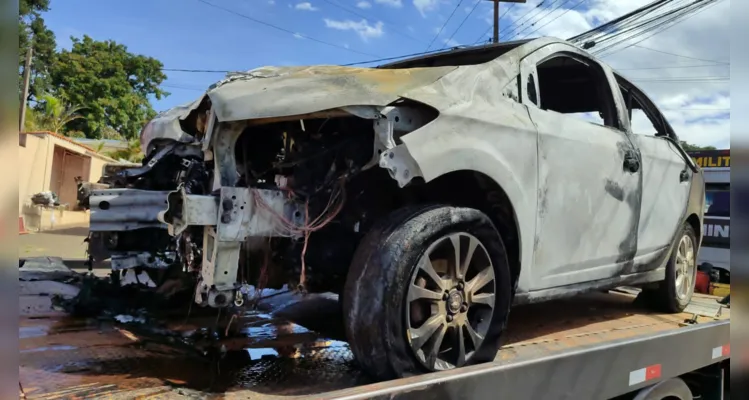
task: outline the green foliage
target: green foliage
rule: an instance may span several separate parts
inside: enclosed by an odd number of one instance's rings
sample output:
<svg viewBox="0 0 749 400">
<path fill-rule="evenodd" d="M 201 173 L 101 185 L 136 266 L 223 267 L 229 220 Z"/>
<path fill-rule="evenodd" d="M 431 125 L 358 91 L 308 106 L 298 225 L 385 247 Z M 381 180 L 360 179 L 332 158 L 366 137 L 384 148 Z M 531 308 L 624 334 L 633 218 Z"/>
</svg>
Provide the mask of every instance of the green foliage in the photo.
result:
<svg viewBox="0 0 749 400">
<path fill-rule="evenodd" d="M 77 112 L 83 108 L 68 104 L 56 97 L 50 94 L 45 94 L 39 97 L 37 104 L 34 108 L 28 108 L 25 121 L 25 131 L 49 131 L 73 137 L 67 130 L 67 125 L 72 121 L 78 120 L 84 117 Z M 86 137 L 81 132 L 79 137 Z"/>
<path fill-rule="evenodd" d="M 23 68 L 28 47 L 31 46 L 33 54 L 32 60 L 29 99 L 37 98 L 51 89 L 48 77 L 50 68 L 55 56 L 56 41 L 54 33 L 47 28 L 41 13 L 49 10 L 49 0 L 20 0 L 19 5 L 19 95 L 22 87 L 22 80 Z"/>
<path fill-rule="evenodd" d="M 169 94 L 158 87 L 166 78 L 161 69 L 163 65 L 156 59 L 128 52 L 126 47 L 113 41 L 96 41 L 87 36 L 72 39 L 73 45 L 71 50 L 56 51 L 55 35 L 48 29 L 42 16 L 50 7 L 50 0 L 19 0 L 19 95 L 23 85 L 23 69 L 27 50 L 30 46 L 33 50 L 29 96 L 26 100 L 29 104 L 43 103 L 44 94 L 50 94 L 63 103 L 79 105 L 85 117 L 67 121 L 60 126 L 69 132 L 80 131 L 88 138 L 127 139 L 135 138 L 146 121 L 156 115 L 149 100 L 150 96 L 160 99 Z M 50 120 L 49 113 L 35 104 L 36 111 L 27 110 L 25 130 L 58 130 L 49 128 Z"/>
<path fill-rule="evenodd" d="M 139 162 L 143 159 L 144 155 L 141 150 L 139 139 L 135 138 L 128 141 L 128 147 L 125 149 L 115 151 L 108 154 L 111 158 L 118 160 L 122 159 L 123 160 L 133 162 Z"/>
<path fill-rule="evenodd" d="M 136 138 L 144 123 L 156 115 L 148 99 L 149 94 L 159 99 L 168 94 L 158 87 L 167 78 L 161 70 L 163 66 L 161 62 L 153 58 L 130 53 L 125 46 L 110 40 L 97 42 L 85 34 L 83 39 L 72 38 L 73 44 L 71 51 L 63 50 L 56 57 L 50 71 L 50 82 L 57 90 L 59 95 L 74 104 L 81 104 L 85 106 L 85 120 L 75 121 L 71 126 L 82 131 L 90 138 L 98 138 L 102 136 L 102 132 L 108 125 L 127 139 Z"/>
<path fill-rule="evenodd" d="M 686 151 L 690 151 L 711 150 L 715 150 L 717 149 L 713 146 L 701 146 L 690 144 L 685 141 L 680 141 L 682 148 Z"/>
<path fill-rule="evenodd" d="M 101 139 L 105 139 L 122 140 L 123 138 L 121 134 L 116 130 L 113 128 L 109 126 L 105 126 L 100 130 L 100 135 Z"/>
<path fill-rule="evenodd" d="M 85 138 L 85 134 L 83 132 L 79 131 L 69 131 L 64 134 L 67 136 L 73 138 Z"/>
</svg>

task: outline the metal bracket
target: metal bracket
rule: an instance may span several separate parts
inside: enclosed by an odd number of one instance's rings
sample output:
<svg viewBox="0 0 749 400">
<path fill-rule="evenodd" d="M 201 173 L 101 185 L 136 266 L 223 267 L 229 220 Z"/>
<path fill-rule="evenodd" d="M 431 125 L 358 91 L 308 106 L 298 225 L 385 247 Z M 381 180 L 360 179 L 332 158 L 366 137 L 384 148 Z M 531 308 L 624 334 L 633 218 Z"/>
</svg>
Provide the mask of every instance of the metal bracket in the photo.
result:
<svg viewBox="0 0 749 400">
<path fill-rule="evenodd" d="M 428 122 L 425 116 L 417 110 L 405 107 L 388 106 L 383 108 L 378 118 L 374 120 L 373 126 L 375 134 L 374 151 L 373 159 L 361 169 L 365 170 L 377 165 L 381 153 L 398 145 L 397 142 L 400 137 L 419 128 Z"/>
<path fill-rule="evenodd" d="M 396 180 L 398 184 L 401 188 L 406 186 L 415 176 L 423 176 L 419 167 L 413 159 L 404 145 L 399 145 L 382 153 L 380 157 L 379 166 L 387 170 L 392 178 Z"/>
<path fill-rule="evenodd" d="M 218 200 L 215 196 L 195 195 L 186 194 L 185 188 L 169 193 L 167 200 L 167 209 L 157 215 L 160 222 L 167 224 L 169 235 L 176 236 L 183 232 L 189 226 L 204 226 L 217 225 L 218 217 Z"/>
</svg>

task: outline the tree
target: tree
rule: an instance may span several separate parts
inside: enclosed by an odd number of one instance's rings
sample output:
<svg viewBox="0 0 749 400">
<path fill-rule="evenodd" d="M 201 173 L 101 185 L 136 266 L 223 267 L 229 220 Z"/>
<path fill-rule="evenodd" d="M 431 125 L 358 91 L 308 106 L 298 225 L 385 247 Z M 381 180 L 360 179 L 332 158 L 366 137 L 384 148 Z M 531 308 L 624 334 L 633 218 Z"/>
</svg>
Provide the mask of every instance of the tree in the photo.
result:
<svg viewBox="0 0 749 400">
<path fill-rule="evenodd" d="M 127 139 L 136 138 L 143 125 L 156 114 L 149 100 L 149 95 L 159 99 L 168 94 L 158 87 L 166 78 L 162 71 L 163 63 L 153 58 L 128 52 L 127 47 L 110 40 L 97 42 L 85 34 L 82 39 L 72 38 L 72 50 L 63 50 L 56 56 L 50 70 L 50 82 L 55 89 L 58 96 L 73 104 L 79 104 L 85 107 L 85 120 L 77 120 L 70 124 L 72 129 L 81 130 L 90 138 L 101 138 L 105 127 L 110 127 Z"/>
<path fill-rule="evenodd" d="M 29 109 L 24 128 L 28 131 L 49 131 L 62 134 L 66 134 L 71 137 L 74 135 L 68 134 L 66 127 L 70 122 L 84 118 L 78 112 L 83 108 L 81 107 L 68 104 L 50 94 L 45 94 L 40 97 L 35 107 Z"/>
<path fill-rule="evenodd" d="M 140 162 L 144 156 L 141 150 L 140 141 L 136 138 L 128 141 L 128 145 L 126 149 L 119 150 L 109 153 L 109 156 L 115 159 L 119 160 L 123 160 L 133 162 Z"/>
<path fill-rule="evenodd" d="M 29 99 L 38 97 L 50 90 L 49 75 L 49 69 L 55 57 L 56 42 L 54 33 L 47 28 L 41 13 L 49 10 L 49 0 L 20 0 L 19 6 L 19 96 L 21 92 L 23 68 L 27 51 L 30 45 L 33 52 L 30 79 Z"/>
<path fill-rule="evenodd" d="M 49 94 L 44 94 L 39 100 L 37 107 L 42 113 L 38 114 L 40 122 L 47 128 L 44 129 L 57 133 L 64 133 L 67 125 L 73 121 L 85 118 L 77 112 L 83 109 L 82 107 L 64 103 L 63 101 Z"/>
<path fill-rule="evenodd" d="M 685 141 L 680 141 L 682 148 L 686 151 L 690 151 L 711 150 L 715 150 L 717 149 L 713 146 L 702 146 L 690 144 Z"/>
<path fill-rule="evenodd" d="M 123 139 L 122 135 L 113 128 L 109 126 L 104 126 L 101 130 L 100 134 L 101 133 L 100 137 L 101 139 L 105 139 L 122 140 Z"/>
</svg>

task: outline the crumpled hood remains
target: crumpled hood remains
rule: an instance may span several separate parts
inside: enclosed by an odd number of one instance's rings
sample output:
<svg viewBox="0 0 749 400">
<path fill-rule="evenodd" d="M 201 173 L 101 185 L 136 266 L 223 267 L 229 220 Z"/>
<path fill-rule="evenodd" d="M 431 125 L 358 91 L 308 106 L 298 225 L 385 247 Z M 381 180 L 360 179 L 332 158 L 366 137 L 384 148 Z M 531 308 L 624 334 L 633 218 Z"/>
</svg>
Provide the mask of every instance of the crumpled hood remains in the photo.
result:
<svg viewBox="0 0 749 400">
<path fill-rule="evenodd" d="M 379 69 L 332 66 L 314 66 L 310 67 L 263 67 L 245 74 L 232 76 L 220 82 L 207 93 L 210 98 L 219 121 L 228 121 L 298 115 L 353 105 L 378 105 L 383 106 L 396 100 L 405 92 L 434 82 L 457 67 L 402 69 Z"/>
<path fill-rule="evenodd" d="M 210 87 L 205 94 L 193 102 L 172 108 L 156 116 L 144 129 L 141 136 L 141 144 L 145 148 L 152 139 L 165 138 L 187 142 L 192 141 L 192 137 L 181 130 L 178 120 L 184 120 L 190 112 L 198 107 L 206 95 L 210 98 L 215 115 L 220 122 L 299 115 L 349 106 L 361 105 L 384 106 L 396 100 L 408 91 L 431 84 L 458 67 L 441 67 L 400 69 L 381 69 L 334 66 L 304 66 L 300 67 L 263 67 L 242 73 L 233 73 Z"/>
</svg>

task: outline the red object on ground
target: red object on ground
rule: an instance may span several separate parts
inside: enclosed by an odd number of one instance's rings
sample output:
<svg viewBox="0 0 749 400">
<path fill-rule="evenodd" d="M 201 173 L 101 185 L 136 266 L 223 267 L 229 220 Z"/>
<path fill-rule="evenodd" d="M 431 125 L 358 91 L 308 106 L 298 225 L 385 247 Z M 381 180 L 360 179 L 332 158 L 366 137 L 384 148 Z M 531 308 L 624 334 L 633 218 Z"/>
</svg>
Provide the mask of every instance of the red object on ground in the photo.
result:
<svg viewBox="0 0 749 400">
<path fill-rule="evenodd" d="M 21 235 L 30 233 L 25 229 L 25 225 L 24 220 L 22 216 L 19 216 L 19 234 Z"/>
<path fill-rule="evenodd" d="M 697 271 L 696 277 L 695 288 L 695 292 L 706 294 L 709 294 L 709 290 L 710 282 L 708 274 L 703 271 Z"/>
</svg>

